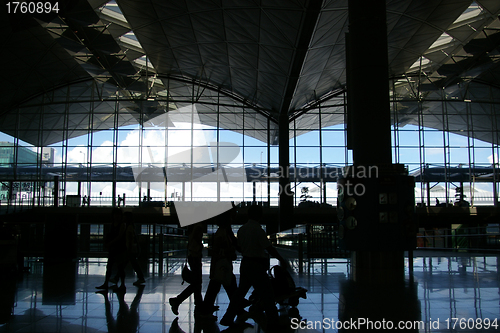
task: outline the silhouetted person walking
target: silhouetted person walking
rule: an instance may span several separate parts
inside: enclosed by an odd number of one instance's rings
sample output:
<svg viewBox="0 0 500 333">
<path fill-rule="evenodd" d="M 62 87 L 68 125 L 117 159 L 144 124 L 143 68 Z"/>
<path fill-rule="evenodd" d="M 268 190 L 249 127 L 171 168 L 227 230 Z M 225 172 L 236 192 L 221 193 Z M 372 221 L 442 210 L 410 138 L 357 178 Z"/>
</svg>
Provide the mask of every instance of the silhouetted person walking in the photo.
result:
<svg viewBox="0 0 500 333">
<path fill-rule="evenodd" d="M 124 220 L 126 228 L 125 238 L 126 238 L 127 257 L 137 275 L 138 280 L 133 283 L 135 285 L 139 285 L 145 283 L 144 275 L 140 266 L 138 262 L 137 258 L 140 253 L 140 249 L 135 231 L 134 218 L 132 212 L 125 212 L 124 215 Z"/>
<path fill-rule="evenodd" d="M 137 286 L 145 283 L 145 278 L 139 263 L 137 259 L 140 253 L 140 248 L 135 231 L 134 218 L 132 212 L 125 212 L 123 215 L 123 219 L 125 226 L 126 260 L 124 268 L 129 261 L 131 263 L 132 267 L 137 275 L 138 280 L 136 280 L 133 284 Z M 115 276 L 108 281 L 112 283 L 117 283 L 119 279 L 119 271 Z"/>
<path fill-rule="evenodd" d="M 189 266 L 193 274 L 193 280 L 177 297 L 169 298 L 169 303 L 174 314 L 178 316 L 178 308 L 180 304 L 192 294 L 194 295 L 195 309 L 195 315 L 203 308 L 203 300 L 201 292 L 202 286 L 202 261 L 201 263 L 203 247 L 202 239 L 205 228 L 203 223 L 197 223 L 192 225 L 188 226 L 188 247 L 187 249 L 188 253 L 187 258 Z"/>
<path fill-rule="evenodd" d="M 278 327 L 278 312 L 275 304 L 273 291 L 270 280 L 267 273 L 269 266 L 269 255 L 275 257 L 286 267 L 286 263 L 284 259 L 271 244 L 260 224 L 263 215 L 261 206 L 255 205 L 249 207 L 248 212 L 248 220 L 239 230 L 237 234 L 238 244 L 241 250 L 243 256 L 240 267 L 240 280 L 239 285 L 230 303 L 226 313 L 219 323 L 227 327 L 233 325 L 235 316 L 243 312 L 243 306 L 244 298 L 252 286 L 257 298 L 262 303 L 266 316 L 267 324 L 267 328 L 271 328 Z"/>
<path fill-rule="evenodd" d="M 95 287 L 98 289 L 108 289 L 108 283 L 110 280 L 113 269 L 116 266 L 118 270 L 118 275 L 121 281 L 120 289 L 125 289 L 124 279 L 125 281 L 125 272 L 124 270 L 126 262 L 126 241 L 125 239 L 126 227 L 123 221 L 123 215 L 121 209 L 115 208 L 112 212 L 112 224 L 109 232 L 106 237 L 105 246 L 108 250 L 108 259 L 106 269 L 105 281 L 101 286 Z"/>
<path fill-rule="evenodd" d="M 211 314 L 218 308 L 214 306 L 215 300 L 222 285 L 231 301 L 234 292 L 237 287 L 236 278 L 233 271 L 232 261 L 236 259 L 236 250 L 238 249 L 237 240 L 231 228 L 232 220 L 232 215 L 236 212 L 234 209 L 218 216 L 216 220 L 218 228 L 213 237 L 212 250 L 212 256 L 210 270 L 210 280 L 204 300 L 204 309 L 207 314 Z M 221 267 L 227 268 L 227 272 L 220 272 Z M 220 264 L 223 260 L 223 265 Z"/>
</svg>

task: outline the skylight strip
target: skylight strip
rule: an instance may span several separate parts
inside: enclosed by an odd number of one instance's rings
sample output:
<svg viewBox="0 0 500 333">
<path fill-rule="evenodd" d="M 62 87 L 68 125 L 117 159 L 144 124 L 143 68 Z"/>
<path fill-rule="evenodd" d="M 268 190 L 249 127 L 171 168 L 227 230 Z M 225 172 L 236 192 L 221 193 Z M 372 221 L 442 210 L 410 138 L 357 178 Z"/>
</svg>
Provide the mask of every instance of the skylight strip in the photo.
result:
<svg viewBox="0 0 500 333">
<path fill-rule="evenodd" d="M 128 28 L 131 29 L 130 25 L 122 13 L 120 13 L 116 12 L 105 7 L 101 9 L 101 18 L 103 18 L 106 20 L 111 22 Z"/>
<path fill-rule="evenodd" d="M 451 43 L 453 40 L 453 38 L 449 35 L 446 33 L 444 33 L 430 46 L 428 51 L 430 51 L 435 48 Z"/>
<path fill-rule="evenodd" d="M 420 66 L 425 67 L 425 66 L 430 64 L 431 62 L 430 60 L 424 57 L 420 57 L 412 66 L 410 66 L 409 70 L 416 69 L 420 67 Z"/>
<path fill-rule="evenodd" d="M 138 52 L 144 53 L 144 51 L 141 45 L 138 41 L 135 40 L 124 36 L 120 36 L 118 39 L 121 45 L 122 43 L 124 47 L 131 49 Z"/>
<path fill-rule="evenodd" d="M 154 70 L 156 70 L 155 69 L 150 61 L 146 61 L 146 57 L 144 55 L 143 57 L 133 60 L 132 62 L 140 66 L 142 66 L 150 68 Z"/>
</svg>

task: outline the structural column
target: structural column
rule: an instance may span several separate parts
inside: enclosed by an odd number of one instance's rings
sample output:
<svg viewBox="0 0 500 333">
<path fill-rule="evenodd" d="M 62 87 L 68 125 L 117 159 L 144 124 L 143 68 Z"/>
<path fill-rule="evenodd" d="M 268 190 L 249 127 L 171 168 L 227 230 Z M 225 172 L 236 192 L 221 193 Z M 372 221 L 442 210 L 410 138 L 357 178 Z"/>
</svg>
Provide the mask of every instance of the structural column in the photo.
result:
<svg viewBox="0 0 500 333">
<path fill-rule="evenodd" d="M 361 318 L 371 322 L 389 321 L 393 323 L 420 320 L 420 310 L 416 288 L 405 285 L 404 250 L 412 248 L 415 204 L 414 193 L 414 177 L 409 177 L 404 165 L 392 164 L 391 147 L 391 127 L 388 74 L 388 57 L 385 0 L 349 0 L 349 32 L 346 38 L 347 50 L 348 146 L 353 152 L 353 166 L 345 170 L 343 176 L 338 182 L 339 191 L 338 195 L 339 241 L 341 247 L 351 251 L 351 268 L 350 281 L 341 284 L 340 290 L 339 321 L 346 321 Z M 349 327 L 338 332 L 372 331 L 368 329 Z"/>
<path fill-rule="evenodd" d="M 288 114 L 285 112 L 281 112 L 279 116 L 279 167 L 280 171 L 279 184 L 279 230 L 291 222 L 293 211 L 293 194 L 291 190 L 290 181 L 289 147 L 289 123 Z"/>
<path fill-rule="evenodd" d="M 364 284 L 383 284 L 404 283 L 404 250 L 406 239 L 399 236 L 406 231 L 406 223 L 410 224 L 411 216 L 405 212 L 414 209 L 411 198 L 414 194 L 410 180 L 405 177 L 404 165 L 392 165 L 391 144 L 391 127 L 388 70 L 388 55 L 385 0 L 372 0 L 360 1 L 349 0 L 349 32 L 346 38 L 347 42 L 348 114 L 348 146 L 353 152 L 353 167 L 343 183 L 346 187 L 343 194 L 345 199 L 353 200 L 355 206 L 348 202 L 343 204 L 346 211 L 344 220 L 341 226 L 344 236 L 343 245 L 352 252 L 351 276 L 354 281 Z M 355 187 L 349 189 L 349 182 Z M 356 194 L 348 193 L 355 190 Z"/>
<path fill-rule="evenodd" d="M 385 0 L 373 0 L 359 1 L 349 0 L 349 32 L 347 36 L 347 47 L 348 121 L 348 144 L 353 151 L 354 165 L 365 165 L 392 164 L 391 145 L 391 130 L 390 107 L 388 73 L 388 55 Z"/>
</svg>

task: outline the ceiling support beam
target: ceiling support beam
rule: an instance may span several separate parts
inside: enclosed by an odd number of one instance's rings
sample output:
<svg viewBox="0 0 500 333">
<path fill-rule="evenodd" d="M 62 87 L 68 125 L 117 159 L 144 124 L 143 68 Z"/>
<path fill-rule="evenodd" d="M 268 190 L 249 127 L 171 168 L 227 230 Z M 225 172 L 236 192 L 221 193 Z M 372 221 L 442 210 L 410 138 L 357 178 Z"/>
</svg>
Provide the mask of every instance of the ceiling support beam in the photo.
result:
<svg viewBox="0 0 500 333">
<path fill-rule="evenodd" d="M 307 7 L 304 18 L 302 22 L 299 39 L 297 43 L 289 74 L 289 78 L 286 85 L 283 99 L 279 113 L 289 113 L 290 111 L 291 104 L 296 88 L 298 81 L 307 53 L 316 25 L 321 10 L 322 0 L 309 0 L 306 5 Z"/>
</svg>

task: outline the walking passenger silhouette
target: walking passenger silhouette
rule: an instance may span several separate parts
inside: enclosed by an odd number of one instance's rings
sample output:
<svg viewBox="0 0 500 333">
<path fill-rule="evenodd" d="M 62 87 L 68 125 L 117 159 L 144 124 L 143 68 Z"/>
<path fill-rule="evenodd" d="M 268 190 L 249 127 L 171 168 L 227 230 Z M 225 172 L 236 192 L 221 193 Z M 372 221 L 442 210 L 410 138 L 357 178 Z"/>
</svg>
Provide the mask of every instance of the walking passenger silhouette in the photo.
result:
<svg viewBox="0 0 500 333">
<path fill-rule="evenodd" d="M 202 257 L 203 245 L 202 240 L 205 227 L 202 222 L 188 226 L 188 235 L 187 260 L 190 268 L 193 274 L 193 281 L 177 296 L 169 299 L 169 303 L 172 311 L 175 315 L 179 314 L 178 309 L 181 303 L 192 294 L 194 295 L 195 309 L 195 314 L 201 313 L 203 309 L 203 300 L 201 292 L 202 286 Z"/>
</svg>

